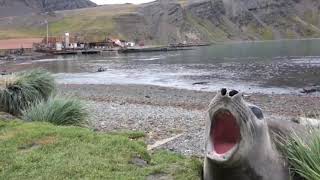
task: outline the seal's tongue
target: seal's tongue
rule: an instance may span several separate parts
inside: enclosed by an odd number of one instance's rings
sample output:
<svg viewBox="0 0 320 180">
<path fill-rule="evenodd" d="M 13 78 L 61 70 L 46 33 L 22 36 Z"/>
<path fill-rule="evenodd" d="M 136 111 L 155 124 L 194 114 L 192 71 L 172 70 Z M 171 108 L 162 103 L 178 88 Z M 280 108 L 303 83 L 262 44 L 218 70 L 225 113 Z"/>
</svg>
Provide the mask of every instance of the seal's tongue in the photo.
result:
<svg viewBox="0 0 320 180">
<path fill-rule="evenodd" d="M 227 111 L 224 111 L 219 113 L 215 116 L 215 120 L 213 125 L 212 123 L 211 134 L 211 139 L 213 140 L 214 150 L 219 154 L 224 154 L 231 150 L 239 142 L 241 137 L 240 133 L 240 129 L 237 123 L 235 118 L 231 113 Z"/>
</svg>

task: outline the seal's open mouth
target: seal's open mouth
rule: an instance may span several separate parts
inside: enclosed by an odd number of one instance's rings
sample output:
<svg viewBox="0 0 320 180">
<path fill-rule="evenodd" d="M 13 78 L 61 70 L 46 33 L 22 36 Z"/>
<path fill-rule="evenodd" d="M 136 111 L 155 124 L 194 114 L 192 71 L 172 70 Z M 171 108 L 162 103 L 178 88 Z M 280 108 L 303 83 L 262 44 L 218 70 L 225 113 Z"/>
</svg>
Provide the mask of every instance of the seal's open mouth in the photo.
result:
<svg viewBox="0 0 320 180">
<path fill-rule="evenodd" d="M 214 116 L 214 121 L 211 125 L 210 139 L 213 146 L 213 150 L 218 154 L 222 155 L 227 153 L 232 150 L 237 146 L 241 139 L 240 128 L 237 122 L 235 117 L 232 114 L 232 113 L 227 110 L 219 110 Z"/>
</svg>

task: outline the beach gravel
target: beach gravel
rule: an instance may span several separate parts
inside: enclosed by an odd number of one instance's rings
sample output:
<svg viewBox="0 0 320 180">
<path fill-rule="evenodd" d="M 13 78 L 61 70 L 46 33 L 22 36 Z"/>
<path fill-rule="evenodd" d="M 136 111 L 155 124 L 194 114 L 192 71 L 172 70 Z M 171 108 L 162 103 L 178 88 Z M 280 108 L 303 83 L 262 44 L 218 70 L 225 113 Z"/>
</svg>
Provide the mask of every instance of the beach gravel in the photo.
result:
<svg viewBox="0 0 320 180">
<path fill-rule="evenodd" d="M 107 132 L 134 131 L 141 131 L 146 133 L 147 137 L 147 143 L 151 145 L 159 141 L 179 135 L 181 136 L 158 147 L 181 153 L 188 155 L 195 155 L 202 156 L 204 148 L 204 137 L 205 123 L 207 116 L 207 108 L 211 100 L 215 96 L 215 92 L 203 92 L 154 86 L 132 85 L 69 85 L 59 85 L 59 93 L 64 95 L 73 96 L 85 100 L 90 111 L 90 118 L 93 128 L 99 131 Z M 264 111 L 267 118 L 283 120 L 289 120 L 295 117 L 301 116 L 308 111 L 319 111 L 320 107 L 320 97 L 308 95 L 301 96 L 293 95 L 282 95 L 250 94 L 246 94 L 244 99 L 261 107 Z"/>
</svg>

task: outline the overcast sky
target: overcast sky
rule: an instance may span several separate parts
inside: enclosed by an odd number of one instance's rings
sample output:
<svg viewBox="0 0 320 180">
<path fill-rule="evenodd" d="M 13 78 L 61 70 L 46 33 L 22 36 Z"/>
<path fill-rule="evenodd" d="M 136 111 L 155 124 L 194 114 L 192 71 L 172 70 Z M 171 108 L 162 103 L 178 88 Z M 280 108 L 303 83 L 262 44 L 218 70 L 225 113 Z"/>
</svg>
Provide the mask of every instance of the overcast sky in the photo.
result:
<svg viewBox="0 0 320 180">
<path fill-rule="evenodd" d="M 155 1 L 153 0 L 90 0 L 100 5 L 103 4 L 119 4 L 128 3 L 132 3 L 137 4 L 144 3 L 152 1 Z"/>
</svg>

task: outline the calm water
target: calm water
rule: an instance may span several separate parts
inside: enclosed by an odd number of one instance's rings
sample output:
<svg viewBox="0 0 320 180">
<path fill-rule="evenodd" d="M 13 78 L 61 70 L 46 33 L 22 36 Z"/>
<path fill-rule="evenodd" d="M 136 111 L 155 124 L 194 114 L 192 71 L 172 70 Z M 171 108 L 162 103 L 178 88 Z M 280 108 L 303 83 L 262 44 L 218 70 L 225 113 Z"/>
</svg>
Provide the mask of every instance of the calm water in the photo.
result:
<svg viewBox="0 0 320 180">
<path fill-rule="evenodd" d="M 86 84 L 147 84 L 208 91 L 220 89 L 222 87 L 232 88 L 248 92 L 279 93 L 297 93 L 300 88 L 316 84 L 320 84 L 320 40 L 291 40 L 289 41 L 278 41 L 246 43 L 240 43 L 217 45 L 209 47 L 203 47 L 188 51 L 127 54 L 129 55 L 113 53 L 91 56 L 73 56 L 59 57 L 37 61 L 25 62 L 18 64 L 0 64 L 4 68 L 26 68 L 43 67 L 56 74 L 57 79 L 61 83 Z M 100 67 L 106 68 L 106 72 L 96 73 L 96 70 Z M 204 82 L 204 84 L 192 85 L 198 82 Z"/>
</svg>

